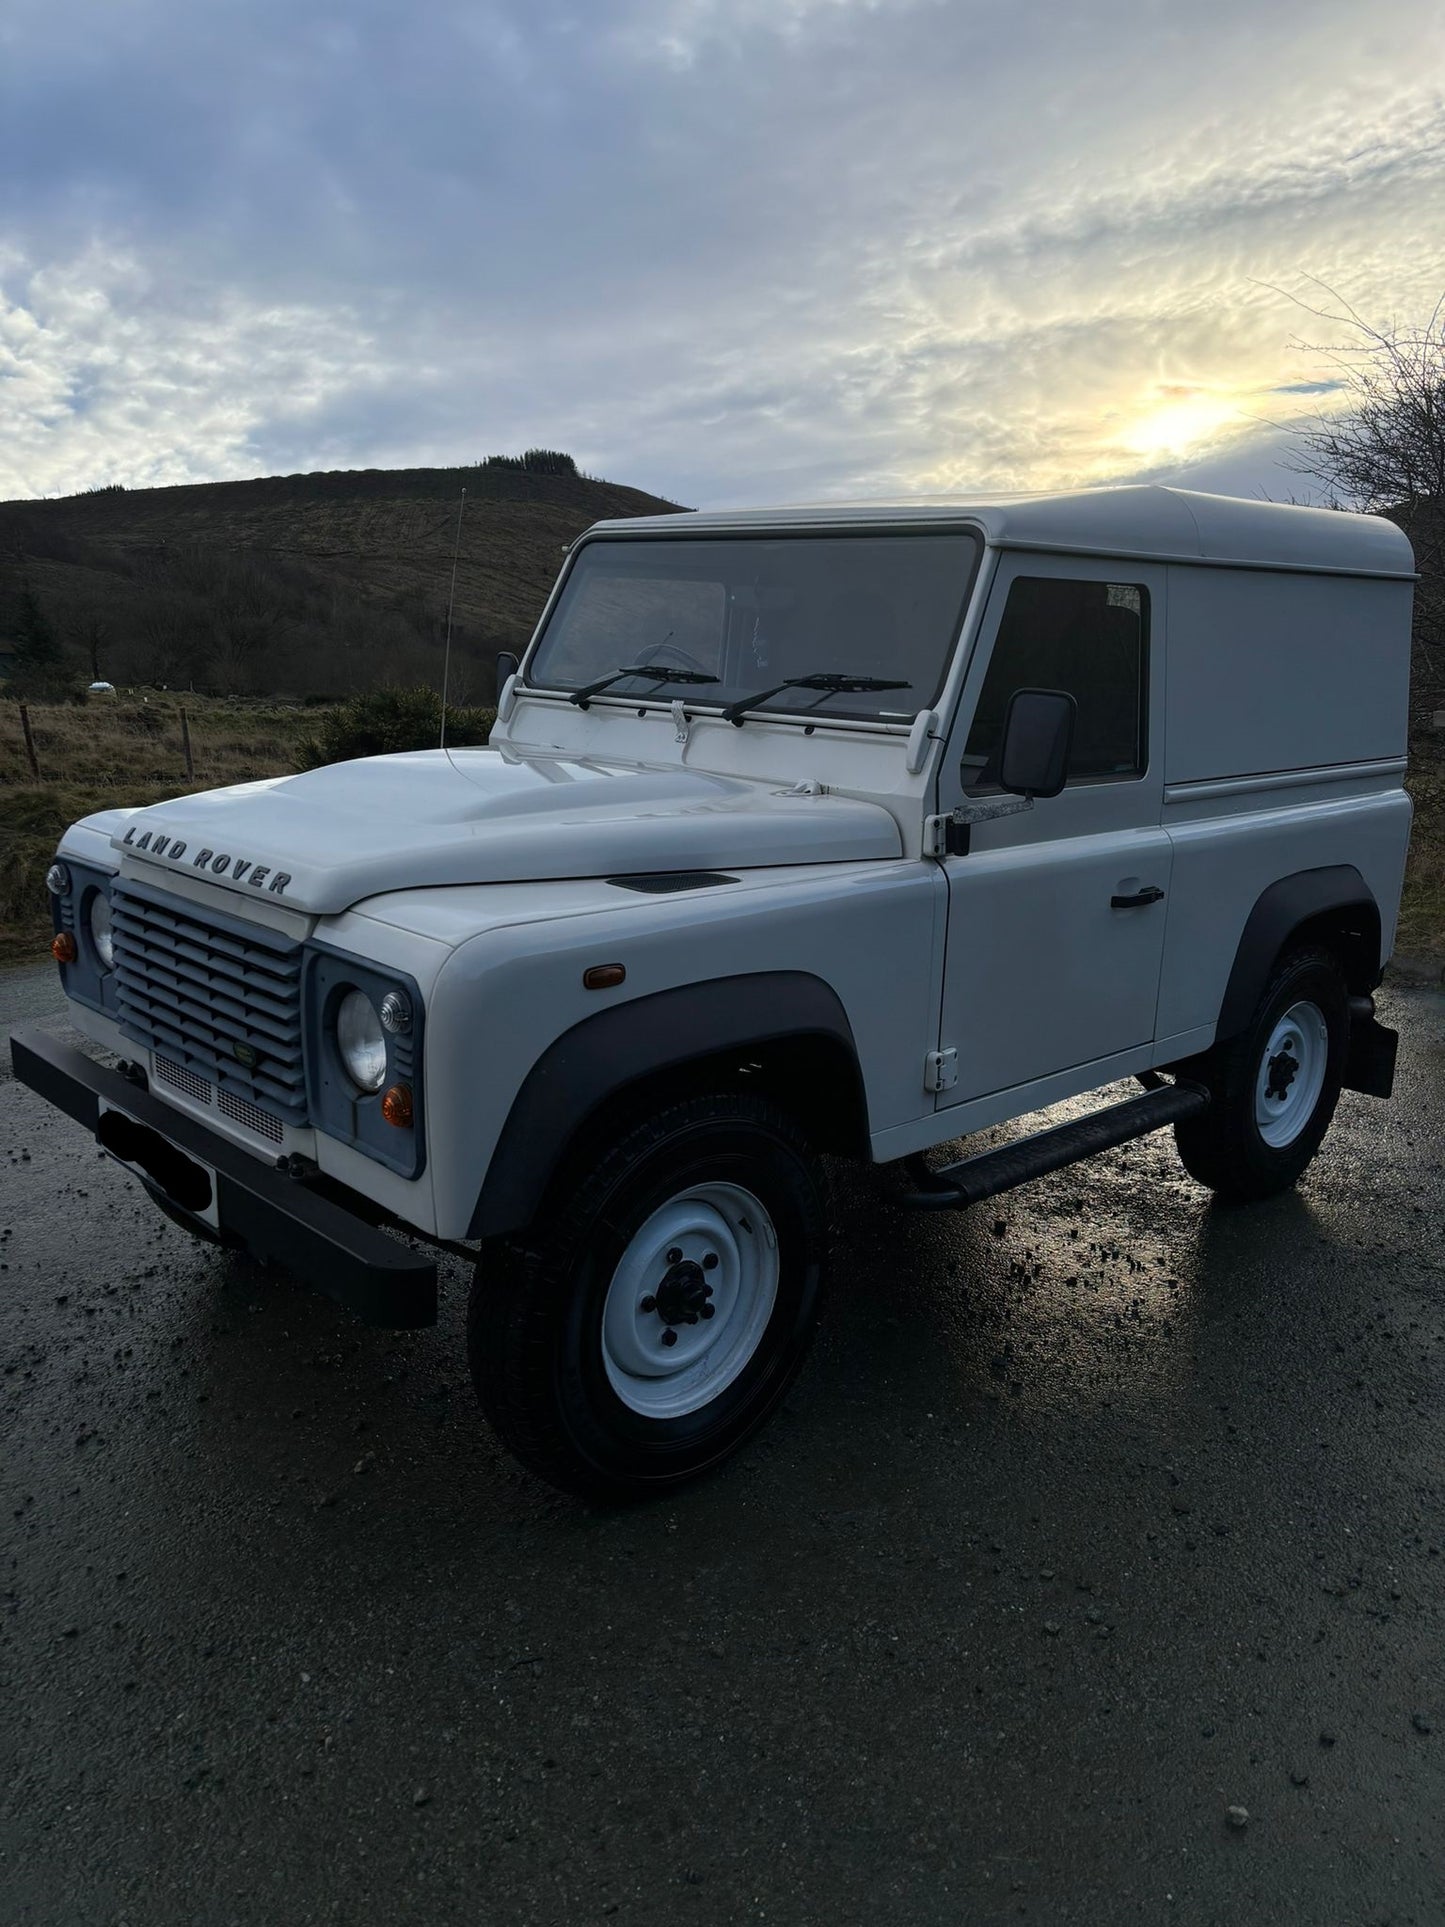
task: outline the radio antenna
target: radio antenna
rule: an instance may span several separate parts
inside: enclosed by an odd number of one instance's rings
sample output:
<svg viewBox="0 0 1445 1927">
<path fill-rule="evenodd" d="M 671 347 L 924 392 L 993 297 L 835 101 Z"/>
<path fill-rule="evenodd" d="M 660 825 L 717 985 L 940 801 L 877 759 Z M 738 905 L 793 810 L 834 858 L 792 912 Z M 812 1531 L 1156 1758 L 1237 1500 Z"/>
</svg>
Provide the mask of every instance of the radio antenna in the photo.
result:
<svg viewBox="0 0 1445 1927">
<path fill-rule="evenodd" d="M 446 750 L 446 720 L 448 700 L 449 669 L 455 595 L 460 539 L 466 499 L 466 488 L 461 489 L 453 553 L 445 641 L 443 687 L 441 697 L 441 710 L 439 748 Z"/>
</svg>

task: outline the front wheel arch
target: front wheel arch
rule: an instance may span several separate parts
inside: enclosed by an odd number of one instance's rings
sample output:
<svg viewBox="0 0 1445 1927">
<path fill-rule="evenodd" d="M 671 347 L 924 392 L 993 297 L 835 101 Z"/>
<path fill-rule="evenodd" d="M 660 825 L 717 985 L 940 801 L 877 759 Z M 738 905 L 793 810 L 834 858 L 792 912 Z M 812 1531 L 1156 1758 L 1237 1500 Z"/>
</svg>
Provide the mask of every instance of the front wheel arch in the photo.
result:
<svg viewBox="0 0 1445 1927">
<path fill-rule="evenodd" d="M 609 1114 L 659 1106 L 696 1092 L 726 1088 L 763 1094 L 784 1106 L 819 1150 L 867 1158 L 870 1150 L 866 1093 L 851 1025 L 837 993 L 821 978 L 807 972 L 762 972 L 696 982 L 613 1005 L 563 1032 L 538 1059 L 515 1097 L 486 1173 L 466 1235 L 483 1240 L 522 1232 L 533 1221 L 557 1173 Z"/>
</svg>

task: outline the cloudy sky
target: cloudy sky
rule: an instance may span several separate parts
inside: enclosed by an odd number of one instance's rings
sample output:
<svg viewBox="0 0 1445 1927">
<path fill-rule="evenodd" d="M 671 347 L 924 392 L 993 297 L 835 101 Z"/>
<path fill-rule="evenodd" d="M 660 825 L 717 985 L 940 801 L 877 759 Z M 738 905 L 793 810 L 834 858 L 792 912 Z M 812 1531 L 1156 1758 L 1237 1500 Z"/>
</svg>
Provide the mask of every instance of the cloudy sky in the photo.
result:
<svg viewBox="0 0 1445 1927">
<path fill-rule="evenodd" d="M 1332 401 L 1330 362 L 1291 341 L 1340 339 L 1276 289 L 1320 300 L 1314 275 L 1375 320 L 1421 321 L 1445 286 L 1445 7 L 1436 0 L 1211 0 L 553 0 L 0 0 L 0 497 L 326 468 L 460 462 L 537 443 L 572 450 L 584 468 L 695 504 L 1150 478 L 1284 496 L 1301 484 L 1277 466 L 1280 423 Z"/>
</svg>

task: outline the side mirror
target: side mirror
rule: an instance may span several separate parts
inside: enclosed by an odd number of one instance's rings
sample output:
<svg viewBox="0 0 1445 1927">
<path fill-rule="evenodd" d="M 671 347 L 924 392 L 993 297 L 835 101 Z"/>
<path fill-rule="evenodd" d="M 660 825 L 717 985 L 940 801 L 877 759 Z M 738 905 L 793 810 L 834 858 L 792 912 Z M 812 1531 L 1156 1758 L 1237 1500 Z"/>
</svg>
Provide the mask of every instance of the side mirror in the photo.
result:
<svg viewBox="0 0 1445 1927">
<path fill-rule="evenodd" d="M 509 678 L 518 672 L 519 658 L 514 652 L 502 651 L 497 655 L 495 687 L 496 694 L 499 698 Z"/>
<path fill-rule="evenodd" d="M 1005 716 L 999 771 L 1000 786 L 1006 793 L 1048 799 L 1059 794 L 1066 784 L 1078 706 L 1073 696 L 1062 691 L 1019 689 L 1011 696 Z"/>
</svg>

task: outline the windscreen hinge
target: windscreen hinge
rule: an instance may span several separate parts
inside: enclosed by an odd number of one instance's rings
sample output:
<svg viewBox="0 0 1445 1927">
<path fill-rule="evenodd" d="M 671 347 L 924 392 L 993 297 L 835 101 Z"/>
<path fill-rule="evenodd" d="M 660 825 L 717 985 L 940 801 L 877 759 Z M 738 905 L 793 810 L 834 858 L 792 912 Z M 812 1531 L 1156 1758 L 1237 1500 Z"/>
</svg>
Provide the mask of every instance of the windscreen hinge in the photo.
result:
<svg viewBox="0 0 1445 1927">
<path fill-rule="evenodd" d="M 968 826 L 959 824 L 952 813 L 926 816 L 924 824 L 923 853 L 928 856 L 940 858 L 950 855 L 963 855 L 968 853 L 970 839 Z"/>
</svg>

